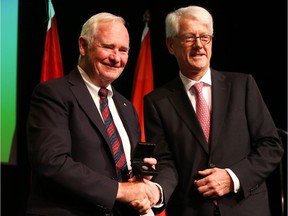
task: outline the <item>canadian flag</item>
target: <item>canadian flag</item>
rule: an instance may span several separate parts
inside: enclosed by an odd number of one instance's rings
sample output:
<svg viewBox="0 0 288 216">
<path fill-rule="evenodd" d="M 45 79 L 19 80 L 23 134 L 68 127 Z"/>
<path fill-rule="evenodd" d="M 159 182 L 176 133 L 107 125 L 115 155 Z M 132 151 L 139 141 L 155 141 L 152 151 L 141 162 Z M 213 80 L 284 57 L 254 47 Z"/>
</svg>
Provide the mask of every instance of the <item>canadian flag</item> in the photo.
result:
<svg viewBox="0 0 288 216">
<path fill-rule="evenodd" d="M 142 38 L 140 50 L 136 66 L 136 70 L 135 70 L 133 86 L 132 92 L 132 96 L 131 100 L 135 107 L 139 117 L 139 120 L 141 128 L 141 140 L 145 142 L 144 121 L 144 110 L 143 101 L 144 95 L 145 95 L 153 90 L 154 86 L 153 70 L 152 65 L 152 59 L 150 41 L 150 33 L 148 23 L 146 20 L 144 30 L 142 34 Z"/>
<path fill-rule="evenodd" d="M 49 17 L 47 30 L 45 42 L 44 53 L 42 63 L 41 77 L 40 82 L 44 82 L 45 81 L 63 76 L 63 69 L 61 53 L 60 45 L 58 35 L 56 20 L 55 13 L 51 0 L 49 0 L 48 3 L 48 13 Z"/>
</svg>

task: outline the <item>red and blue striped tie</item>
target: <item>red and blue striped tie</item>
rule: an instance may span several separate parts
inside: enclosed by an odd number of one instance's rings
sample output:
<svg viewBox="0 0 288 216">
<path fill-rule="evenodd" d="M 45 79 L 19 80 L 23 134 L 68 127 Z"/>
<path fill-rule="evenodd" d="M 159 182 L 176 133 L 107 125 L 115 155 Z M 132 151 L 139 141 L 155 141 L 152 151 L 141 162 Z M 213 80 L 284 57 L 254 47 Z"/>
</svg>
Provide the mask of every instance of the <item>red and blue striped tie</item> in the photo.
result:
<svg viewBox="0 0 288 216">
<path fill-rule="evenodd" d="M 110 140 L 111 148 L 113 153 L 114 161 L 115 161 L 117 177 L 118 181 L 122 181 L 123 179 L 122 173 L 123 173 L 126 168 L 127 170 L 127 164 L 125 155 L 122 144 L 121 138 L 114 123 L 108 104 L 108 98 L 107 100 L 108 91 L 105 87 L 101 87 L 98 93 L 100 97 L 100 108 L 104 123 L 106 127 L 108 135 Z"/>
</svg>

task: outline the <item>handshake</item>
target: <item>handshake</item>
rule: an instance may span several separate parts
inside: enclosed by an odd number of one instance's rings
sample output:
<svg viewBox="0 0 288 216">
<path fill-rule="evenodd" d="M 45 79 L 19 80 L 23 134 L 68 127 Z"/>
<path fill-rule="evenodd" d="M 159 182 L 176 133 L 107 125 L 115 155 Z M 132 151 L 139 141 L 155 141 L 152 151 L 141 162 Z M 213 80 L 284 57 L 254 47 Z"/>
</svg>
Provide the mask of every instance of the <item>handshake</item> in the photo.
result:
<svg viewBox="0 0 288 216">
<path fill-rule="evenodd" d="M 132 155 L 132 159 L 131 163 L 132 167 L 132 175 L 128 181 L 129 182 L 120 182 L 118 191 L 116 199 L 117 201 L 127 203 L 134 208 L 141 214 L 145 214 L 160 201 L 161 194 L 159 186 L 154 183 L 150 181 L 157 173 L 155 169 L 157 162 L 155 158 L 152 158 L 152 154 L 155 146 L 155 144 L 149 143 L 138 143 Z"/>
</svg>

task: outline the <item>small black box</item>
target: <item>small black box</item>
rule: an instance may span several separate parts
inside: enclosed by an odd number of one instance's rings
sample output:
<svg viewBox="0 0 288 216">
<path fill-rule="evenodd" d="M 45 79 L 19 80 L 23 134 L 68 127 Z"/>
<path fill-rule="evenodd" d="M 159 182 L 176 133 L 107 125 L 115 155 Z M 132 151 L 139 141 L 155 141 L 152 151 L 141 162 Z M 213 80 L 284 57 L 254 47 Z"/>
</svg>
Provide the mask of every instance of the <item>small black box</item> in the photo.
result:
<svg viewBox="0 0 288 216">
<path fill-rule="evenodd" d="M 155 144 L 154 143 L 142 142 L 138 142 L 133 152 L 132 157 L 132 171 L 133 175 L 140 176 L 153 176 L 157 174 L 157 170 L 153 169 L 151 165 L 143 162 L 143 159 L 146 158 L 153 157 L 153 153 L 155 146 Z"/>
</svg>

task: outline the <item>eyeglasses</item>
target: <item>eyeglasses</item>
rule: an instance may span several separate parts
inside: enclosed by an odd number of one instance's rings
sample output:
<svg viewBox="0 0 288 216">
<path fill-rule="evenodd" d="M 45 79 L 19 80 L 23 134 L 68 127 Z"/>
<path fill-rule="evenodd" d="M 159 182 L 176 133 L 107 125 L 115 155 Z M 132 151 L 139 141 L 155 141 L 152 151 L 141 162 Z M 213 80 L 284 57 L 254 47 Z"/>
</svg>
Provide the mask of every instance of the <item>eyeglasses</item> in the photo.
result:
<svg viewBox="0 0 288 216">
<path fill-rule="evenodd" d="M 206 45 L 211 42 L 213 36 L 211 35 L 203 35 L 199 36 L 191 35 L 179 35 L 174 37 L 178 39 L 183 43 L 184 43 L 188 45 L 191 45 L 195 43 L 198 38 L 199 38 L 201 43 L 203 44 L 201 45 Z"/>
</svg>

